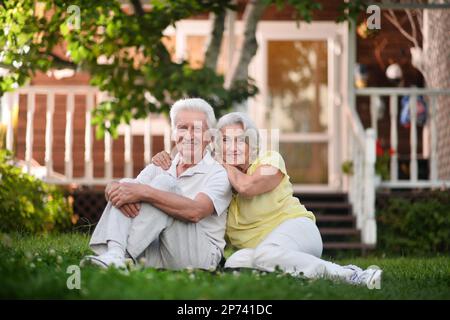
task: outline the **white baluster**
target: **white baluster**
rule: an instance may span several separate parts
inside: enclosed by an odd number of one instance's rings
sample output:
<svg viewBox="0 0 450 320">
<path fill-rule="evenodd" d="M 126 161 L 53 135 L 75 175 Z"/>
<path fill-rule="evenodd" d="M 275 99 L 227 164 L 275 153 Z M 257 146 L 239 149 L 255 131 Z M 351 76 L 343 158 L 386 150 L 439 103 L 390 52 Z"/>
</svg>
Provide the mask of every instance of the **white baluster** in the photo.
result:
<svg viewBox="0 0 450 320">
<path fill-rule="evenodd" d="M 374 169 L 376 158 L 375 152 L 376 146 L 376 136 L 373 129 L 367 129 L 366 133 L 364 173 L 364 213 L 362 233 L 362 242 L 366 244 L 376 244 L 376 232 L 375 209 L 375 167 Z"/>
<path fill-rule="evenodd" d="M 361 227 L 361 220 L 359 217 L 361 214 L 360 210 L 358 210 L 360 206 L 362 194 L 361 192 L 361 188 L 359 184 L 360 179 L 359 172 L 360 159 L 359 158 L 359 152 L 357 144 L 353 141 L 351 149 L 352 150 L 352 154 L 353 172 L 352 187 L 354 195 L 354 204 L 356 211 L 355 210 L 356 216 L 356 220 L 357 224 L 356 226 L 359 230 Z M 354 136 L 353 132 L 352 131 L 352 136 Z"/>
<path fill-rule="evenodd" d="M 365 169 L 365 149 L 360 144 L 359 146 L 359 152 L 360 156 L 359 167 L 358 182 L 360 190 L 361 195 L 360 193 L 359 214 L 359 218 L 362 222 L 363 220 L 365 209 L 365 201 L 364 203 L 365 197 L 364 181 Z"/>
<path fill-rule="evenodd" d="M 394 153 L 391 155 L 390 162 L 390 177 L 391 181 L 398 181 L 398 151 L 397 153 L 398 145 L 398 141 L 397 118 L 398 113 L 397 100 L 397 95 L 391 95 L 390 98 L 390 144 L 392 149 Z"/>
<path fill-rule="evenodd" d="M 7 119 L 8 119 L 6 131 L 6 149 L 11 150 L 9 151 L 14 151 L 14 124 L 15 116 L 17 116 L 13 113 L 15 112 L 16 108 L 19 109 L 19 94 L 15 92 L 13 93 L 8 93 L 4 95 L 5 99 L 7 112 Z"/>
<path fill-rule="evenodd" d="M 436 101 L 436 96 L 432 95 L 430 97 L 431 101 L 430 108 L 430 118 L 431 144 L 430 167 L 430 180 L 435 183 L 438 179 L 438 168 L 437 145 L 437 138 L 436 115 L 436 110 L 437 106 Z"/>
<path fill-rule="evenodd" d="M 111 180 L 113 175 L 112 152 L 112 139 L 111 134 L 107 131 L 105 131 L 104 138 L 104 144 L 105 148 L 104 152 L 105 172 L 105 178 L 109 180 Z"/>
<path fill-rule="evenodd" d="M 343 110 L 342 115 L 342 134 L 339 141 L 341 145 L 342 151 L 342 157 L 341 162 L 343 162 L 349 160 L 348 151 L 347 141 L 347 136 L 349 131 L 348 128 L 350 125 L 348 121 L 348 116 L 346 110 Z M 343 190 L 349 192 L 349 188 L 350 178 L 348 175 L 343 175 Z"/>
<path fill-rule="evenodd" d="M 410 95 L 410 118 L 411 122 L 410 133 L 410 181 L 417 181 L 418 177 L 418 173 L 417 150 L 417 95 Z"/>
<path fill-rule="evenodd" d="M 363 168 L 363 164 L 364 150 L 361 149 L 360 145 L 358 145 L 357 160 L 357 165 L 355 166 L 356 182 L 357 187 L 356 189 L 358 193 L 358 200 L 356 206 L 357 212 L 357 228 L 361 229 L 364 213 L 364 190 L 361 186 L 364 180 L 363 179 L 363 173 L 364 175 Z"/>
<path fill-rule="evenodd" d="M 132 132 L 131 125 L 126 125 L 125 129 L 124 142 L 125 151 L 124 155 L 125 169 L 125 176 L 131 178 L 133 175 L 133 169 L 132 148 Z"/>
<path fill-rule="evenodd" d="M 46 120 L 45 143 L 45 156 L 46 174 L 46 178 L 50 178 L 53 172 L 52 150 L 53 146 L 53 118 L 55 106 L 55 97 L 54 92 L 50 92 L 47 96 L 46 107 Z"/>
<path fill-rule="evenodd" d="M 6 113 L 7 124 L 6 139 L 6 149 L 12 151 L 13 151 L 14 147 L 14 105 L 15 107 L 13 95 L 12 93 L 5 93 L 2 98 L 2 105 L 4 109 L 5 107 Z"/>
<path fill-rule="evenodd" d="M 73 146 L 73 125 L 74 103 L 74 94 L 70 92 L 67 96 L 66 113 L 66 119 L 65 142 L 65 173 L 66 179 L 71 180 L 73 176 L 73 158 L 72 154 Z"/>
<path fill-rule="evenodd" d="M 371 122 L 371 126 L 374 130 L 376 138 L 378 135 L 378 105 L 377 103 L 379 99 L 377 95 L 371 95 L 370 98 L 370 108 Z"/>
<path fill-rule="evenodd" d="M 32 172 L 31 171 L 31 166 L 33 147 L 33 135 L 34 125 L 33 123 L 35 107 L 35 94 L 30 92 L 27 96 L 27 113 L 26 136 L 26 141 L 25 158 L 27 170 L 28 173 Z"/>
<path fill-rule="evenodd" d="M 149 114 L 145 120 L 144 125 L 144 161 L 145 165 L 146 165 L 150 164 L 152 156 L 152 146 L 151 125 L 151 115 L 149 112 Z"/>
<path fill-rule="evenodd" d="M 92 135 L 91 114 L 94 104 L 94 97 L 92 92 L 88 92 L 86 96 L 85 124 L 85 158 L 84 156 L 85 162 L 85 177 L 90 180 L 93 178 L 93 168 L 92 145 Z"/>
<path fill-rule="evenodd" d="M 105 130 L 104 135 L 104 173 L 105 179 L 110 180 L 112 179 L 113 173 L 112 152 L 112 139 L 111 135 L 109 131 Z M 98 92 L 97 100 L 99 104 L 107 99 L 107 93 L 105 92 Z M 109 122 L 107 121 L 105 125 L 109 128 Z"/>
<path fill-rule="evenodd" d="M 351 150 L 353 145 L 352 136 L 352 132 L 351 127 L 349 122 L 347 122 L 347 125 L 344 131 L 346 132 L 345 138 L 346 152 L 346 159 L 351 161 L 353 166 L 353 170 L 354 170 L 355 162 L 355 158 L 354 160 L 352 152 Z M 355 176 L 354 174 L 349 176 L 348 181 L 349 202 L 354 203 L 355 201 L 354 187 L 355 183 Z"/>
</svg>

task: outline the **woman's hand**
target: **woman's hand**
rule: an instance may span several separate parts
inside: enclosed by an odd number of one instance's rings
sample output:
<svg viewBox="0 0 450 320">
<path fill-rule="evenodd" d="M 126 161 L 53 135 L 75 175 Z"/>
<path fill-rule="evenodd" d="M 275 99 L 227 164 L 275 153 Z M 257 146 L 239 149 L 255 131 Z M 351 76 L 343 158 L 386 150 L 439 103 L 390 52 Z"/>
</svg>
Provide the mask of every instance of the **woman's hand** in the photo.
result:
<svg viewBox="0 0 450 320">
<path fill-rule="evenodd" d="M 168 170 L 170 168 L 172 160 L 169 154 L 165 151 L 161 151 L 154 156 L 152 158 L 152 163 L 156 166 L 160 167 L 164 170 Z"/>
<path fill-rule="evenodd" d="M 126 204 L 136 203 L 141 202 L 142 197 L 148 189 L 148 186 L 142 184 L 136 183 L 129 183 L 121 182 L 118 186 L 114 186 L 114 189 L 110 193 L 109 199 L 115 207 L 120 208 Z"/>
</svg>

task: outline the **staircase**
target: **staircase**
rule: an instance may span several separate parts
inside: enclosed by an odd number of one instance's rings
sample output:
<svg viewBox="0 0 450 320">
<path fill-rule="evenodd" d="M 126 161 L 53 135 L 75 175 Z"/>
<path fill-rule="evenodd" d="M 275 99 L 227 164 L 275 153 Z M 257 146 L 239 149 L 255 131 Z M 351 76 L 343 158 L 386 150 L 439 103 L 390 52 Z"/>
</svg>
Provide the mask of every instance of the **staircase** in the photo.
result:
<svg viewBox="0 0 450 320">
<path fill-rule="evenodd" d="M 356 219 L 352 213 L 352 206 L 349 202 L 347 193 L 337 192 L 327 192 L 325 193 L 306 193 L 296 194 L 302 204 L 316 216 L 317 224 L 323 239 L 324 253 L 334 255 L 343 251 L 357 251 L 363 254 L 368 250 L 374 247 L 361 243 L 361 232 L 356 227 Z"/>
</svg>

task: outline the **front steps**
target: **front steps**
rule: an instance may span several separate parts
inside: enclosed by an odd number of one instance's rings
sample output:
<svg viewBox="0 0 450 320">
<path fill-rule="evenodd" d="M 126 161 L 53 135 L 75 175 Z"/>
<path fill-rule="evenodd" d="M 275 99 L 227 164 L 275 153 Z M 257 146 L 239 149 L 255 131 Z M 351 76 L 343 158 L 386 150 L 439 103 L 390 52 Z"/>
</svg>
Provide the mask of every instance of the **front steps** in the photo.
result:
<svg viewBox="0 0 450 320">
<path fill-rule="evenodd" d="M 335 255 L 340 252 L 355 251 L 365 254 L 367 250 L 373 249 L 373 246 L 366 245 L 361 242 L 361 232 L 356 227 L 356 219 L 352 213 L 352 207 L 348 200 L 347 194 L 340 192 L 316 192 L 312 193 L 302 193 L 296 194 L 300 201 L 307 209 L 315 214 L 318 226 L 322 237 L 325 254 Z"/>
</svg>

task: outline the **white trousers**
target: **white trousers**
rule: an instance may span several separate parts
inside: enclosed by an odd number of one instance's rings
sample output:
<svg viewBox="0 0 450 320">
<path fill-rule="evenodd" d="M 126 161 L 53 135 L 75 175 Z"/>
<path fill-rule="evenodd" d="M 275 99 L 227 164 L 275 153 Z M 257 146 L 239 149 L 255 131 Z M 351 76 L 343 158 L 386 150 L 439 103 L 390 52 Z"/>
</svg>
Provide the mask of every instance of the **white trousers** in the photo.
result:
<svg viewBox="0 0 450 320">
<path fill-rule="evenodd" d="M 344 280 L 352 275 L 353 271 L 331 262 L 320 259 L 323 247 L 321 236 L 316 224 L 311 219 L 304 217 L 287 220 L 274 229 L 256 248 L 248 248 L 242 249 L 236 252 L 227 259 L 225 266 L 227 268 L 253 268 L 258 270 L 271 272 L 275 271 L 277 267 L 283 271 L 295 276 L 302 275 L 308 278 L 318 278 L 322 277 L 333 278 L 338 278 Z"/>
<path fill-rule="evenodd" d="M 211 270 L 216 268 L 220 261 L 221 257 L 220 249 L 215 246 L 198 224 L 185 222 L 175 219 L 148 203 L 142 203 L 138 217 L 132 218 L 127 217 L 109 201 L 95 229 L 90 241 L 90 246 L 95 253 L 99 255 L 107 252 L 107 241 L 112 240 L 121 244 L 135 261 L 144 259 L 146 266 L 158 268 L 181 269 L 190 267 Z M 169 175 L 157 175 L 150 183 L 153 187 L 161 190 L 180 194 L 180 190 L 176 183 L 176 179 Z M 132 179 L 123 179 L 120 181 L 137 182 Z"/>
</svg>

